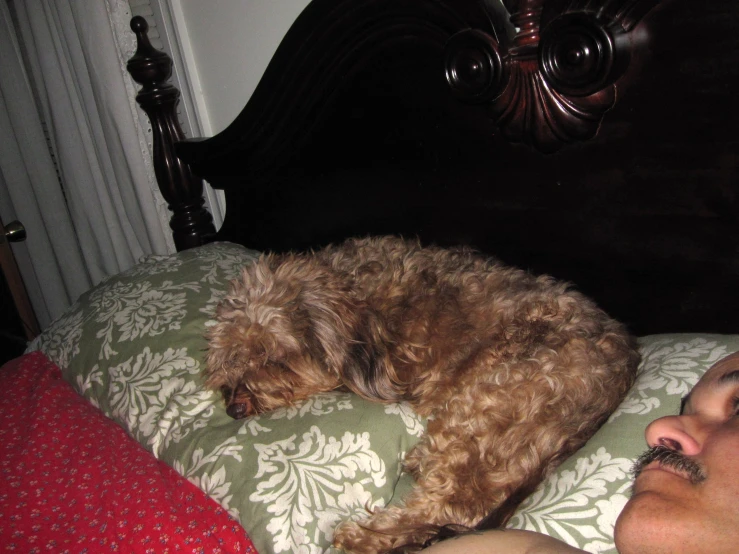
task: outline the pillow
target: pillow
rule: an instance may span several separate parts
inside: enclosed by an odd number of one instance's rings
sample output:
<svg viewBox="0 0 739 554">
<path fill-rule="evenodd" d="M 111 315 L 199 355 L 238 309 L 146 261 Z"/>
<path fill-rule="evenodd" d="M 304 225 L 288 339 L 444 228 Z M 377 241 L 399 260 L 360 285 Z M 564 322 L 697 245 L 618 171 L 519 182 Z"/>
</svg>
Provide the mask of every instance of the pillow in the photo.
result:
<svg viewBox="0 0 739 554">
<path fill-rule="evenodd" d="M 216 305 L 242 266 L 254 260 L 258 253 L 233 244 L 216 243 L 168 256 L 154 256 L 91 289 L 32 344 L 31 349 L 40 349 L 62 369 L 65 379 L 148 449 L 210 495 L 243 523 L 260 553 L 301 551 L 320 552 L 329 549 L 333 526 L 342 519 L 363 517 L 366 506 L 381 506 L 399 500 L 411 486 L 411 477 L 400 473 L 402 457 L 424 431 L 426 425 L 405 404 L 385 405 L 370 403 L 348 393 L 323 394 L 290 408 L 236 422 L 226 415 L 220 396 L 204 388 L 200 376 L 206 344 L 203 336 Z M 645 447 L 643 431 L 651 420 L 677 412 L 680 400 L 712 363 L 739 348 L 739 336 L 703 335 L 656 335 L 639 339 L 643 357 L 637 382 L 621 406 L 585 447 L 572 456 L 523 504 L 510 523 L 512 527 L 543 532 L 590 552 L 615 552 L 612 539 L 614 521 L 629 496 L 631 465 Z"/>
<path fill-rule="evenodd" d="M 613 537 L 615 521 L 629 497 L 631 485 L 631 469 L 636 458 L 647 448 L 644 436 L 646 426 L 656 418 L 679 413 L 680 399 L 688 393 L 707 369 L 718 360 L 739 349 L 739 335 L 674 334 L 645 336 L 639 339 L 642 360 L 636 383 L 620 406 L 587 444 L 564 463 L 521 506 L 510 522 L 509 527 L 541 532 L 558 538 L 571 545 L 592 553 L 616 553 Z"/>
<path fill-rule="evenodd" d="M 200 376 L 207 344 L 203 336 L 218 301 L 244 265 L 254 260 L 258 253 L 230 243 L 216 243 L 168 256 L 151 256 L 129 270 L 94 287 L 36 339 L 29 349 L 40 349 L 61 368 L 65 379 L 82 395 L 118 423 L 155 456 L 164 461 L 215 499 L 242 523 L 261 554 L 272 552 L 323 551 L 329 547 L 334 525 L 342 519 L 363 517 L 366 506 L 384 506 L 409 486 L 410 476 L 400 478 L 402 457 L 423 433 L 425 424 L 404 404 L 383 405 L 367 402 L 349 393 L 325 393 L 295 406 L 239 421 L 229 418 L 219 394 L 204 389 Z"/>
</svg>

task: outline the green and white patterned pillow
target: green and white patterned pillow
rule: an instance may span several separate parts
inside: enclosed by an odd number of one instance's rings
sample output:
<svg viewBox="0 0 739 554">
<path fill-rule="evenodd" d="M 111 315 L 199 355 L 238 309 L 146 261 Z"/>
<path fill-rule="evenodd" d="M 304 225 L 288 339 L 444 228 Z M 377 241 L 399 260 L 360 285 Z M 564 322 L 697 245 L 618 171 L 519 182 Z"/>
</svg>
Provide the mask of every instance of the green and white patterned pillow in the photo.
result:
<svg viewBox="0 0 739 554">
<path fill-rule="evenodd" d="M 408 476 L 401 477 L 401 459 L 423 433 L 425 424 L 405 404 L 383 405 L 368 402 L 348 393 L 325 393 L 291 408 L 235 422 L 226 414 L 220 395 L 204 389 L 201 378 L 206 342 L 203 336 L 217 303 L 244 265 L 254 260 L 257 253 L 230 243 L 217 243 L 168 256 L 151 257 L 88 291 L 32 344 L 28 350 L 40 349 L 62 369 L 64 377 L 77 391 L 122 426 L 147 449 L 205 491 L 242 522 L 260 552 L 323 552 L 329 548 L 335 523 L 350 517 L 363 518 L 366 506 L 384 506 L 408 487 Z"/>
<path fill-rule="evenodd" d="M 558 538 L 587 552 L 617 554 L 612 536 L 616 519 L 629 497 L 631 486 L 631 469 L 635 460 L 646 448 L 644 432 L 650 422 L 660 417 L 678 414 L 681 398 L 686 395 L 711 365 L 728 354 L 739 350 L 739 335 L 680 334 L 643 336 L 639 341 L 642 359 L 637 380 L 625 400 L 593 438 L 581 449 L 559 467 L 520 508 L 510 523 L 509 527 L 541 532 Z"/>
<path fill-rule="evenodd" d="M 257 253 L 230 243 L 216 243 L 169 256 L 153 257 L 91 289 L 32 344 L 60 366 L 67 381 L 153 453 L 211 495 L 242 522 L 261 554 L 276 552 L 328 552 L 334 524 L 349 517 L 363 517 L 366 506 L 380 506 L 400 500 L 411 485 L 411 477 L 401 473 L 401 459 L 423 433 L 426 425 L 404 404 L 386 406 L 367 402 L 349 393 L 324 394 L 291 408 L 240 421 L 228 418 L 219 395 L 204 389 L 200 376 L 206 345 L 203 335 L 217 303 L 242 267 L 255 259 Z M 653 335 L 640 340 L 643 359 L 638 380 L 625 401 L 587 445 L 562 465 L 519 509 L 510 526 L 544 532 L 590 552 L 615 552 L 612 536 L 615 519 L 628 498 L 632 462 L 645 448 L 643 433 L 649 421 L 678 411 L 679 401 L 712 363 L 739 348 L 739 336 L 701 335 Z"/>
</svg>

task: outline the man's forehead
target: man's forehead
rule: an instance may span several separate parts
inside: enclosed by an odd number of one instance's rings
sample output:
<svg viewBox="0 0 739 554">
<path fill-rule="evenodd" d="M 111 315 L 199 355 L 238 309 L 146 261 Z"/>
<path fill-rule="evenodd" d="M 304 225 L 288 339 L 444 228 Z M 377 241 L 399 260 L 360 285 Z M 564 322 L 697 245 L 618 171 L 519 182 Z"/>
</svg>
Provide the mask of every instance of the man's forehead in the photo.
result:
<svg viewBox="0 0 739 554">
<path fill-rule="evenodd" d="M 731 383 L 739 382 L 739 351 L 723 358 L 714 364 L 699 381 L 694 388 L 693 391 L 698 385 L 704 385 L 710 381 L 713 385 L 722 386 Z M 684 413 L 686 407 L 690 400 L 692 391 L 681 400 L 680 415 Z"/>
<path fill-rule="evenodd" d="M 720 369 L 725 367 L 728 368 L 732 367 L 739 370 L 739 350 L 723 358 L 714 364 L 711 369 Z"/>
<path fill-rule="evenodd" d="M 728 380 L 732 380 L 728 375 L 738 370 L 739 370 L 739 351 L 725 357 L 714 364 L 706 373 L 699 382 L 708 382 L 722 384 Z"/>
</svg>

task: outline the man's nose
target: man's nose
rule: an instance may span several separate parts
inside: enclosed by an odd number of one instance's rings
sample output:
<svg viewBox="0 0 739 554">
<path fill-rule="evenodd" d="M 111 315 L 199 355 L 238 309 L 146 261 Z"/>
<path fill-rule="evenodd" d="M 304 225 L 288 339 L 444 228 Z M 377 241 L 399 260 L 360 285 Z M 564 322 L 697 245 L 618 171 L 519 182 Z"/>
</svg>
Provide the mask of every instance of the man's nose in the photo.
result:
<svg viewBox="0 0 739 554">
<path fill-rule="evenodd" d="M 668 416 L 656 420 L 649 424 L 645 433 L 647 443 L 650 447 L 663 446 L 689 456 L 698 454 L 701 450 L 701 444 L 695 432 L 687 420 L 688 416 Z"/>
</svg>

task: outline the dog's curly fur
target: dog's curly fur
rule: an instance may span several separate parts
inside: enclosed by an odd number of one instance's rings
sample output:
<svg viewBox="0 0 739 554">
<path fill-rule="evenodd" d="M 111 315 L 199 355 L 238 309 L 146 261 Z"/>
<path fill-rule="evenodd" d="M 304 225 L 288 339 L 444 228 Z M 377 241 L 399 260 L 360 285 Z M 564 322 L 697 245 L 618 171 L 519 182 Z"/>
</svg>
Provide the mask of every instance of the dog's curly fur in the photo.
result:
<svg viewBox="0 0 739 554">
<path fill-rule="evenodd" d="M 494 520 L 503 522 L 520 499 L 566 456 L 581 446 L 616 407 L 633 382 L 638 359 L 634 343 L 625 330 L 585 297 L 547 276 L 538 277 L 482 257 L 468 249 L 423 248 L 416 242 L 392 237 L 355 239 L 309 254 L 266 255 L 245 269 L 217 310 L 217 322 L 208 333 L 207 384 L 224 391 L 231 415 L 238 417 L 268 411 L 325 391 L 342 388 L 375 402 L 408 401 L 419 415 L 430 417 L 427 433 L 405 458 L 405 467 L 417 483 L 402 505 L 377 511 L 363 522 L 345 522 L 336 529 L 334 544 L 351 552 L 384 552 L 405 544 L 421 545 L 446 525 L 476 526 L 486 515 L 504 509 Z"/>
</svg>

